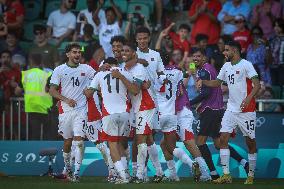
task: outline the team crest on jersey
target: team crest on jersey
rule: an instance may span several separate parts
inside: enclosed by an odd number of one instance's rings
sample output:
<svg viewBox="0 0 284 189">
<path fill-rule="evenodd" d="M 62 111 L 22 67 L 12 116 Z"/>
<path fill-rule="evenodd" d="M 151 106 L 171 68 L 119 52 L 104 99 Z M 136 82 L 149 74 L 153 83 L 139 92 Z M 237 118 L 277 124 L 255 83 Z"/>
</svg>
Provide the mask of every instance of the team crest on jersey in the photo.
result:
<svg viewBox="0 0 284 189">
<path fill-rule="evenodd" d="M 151 58 L 151 61 L 154 61 L 154 58 Z"/>
<path fill-rule="evenodd" d="M 241 72 L 237 70 L 236 73 L 237 74 L 239 74 Z"/>
<path fill-rule="evenodd" d="M 85 73 L 81 73 L 81 76 L 85 76 Z"/>
</svg>

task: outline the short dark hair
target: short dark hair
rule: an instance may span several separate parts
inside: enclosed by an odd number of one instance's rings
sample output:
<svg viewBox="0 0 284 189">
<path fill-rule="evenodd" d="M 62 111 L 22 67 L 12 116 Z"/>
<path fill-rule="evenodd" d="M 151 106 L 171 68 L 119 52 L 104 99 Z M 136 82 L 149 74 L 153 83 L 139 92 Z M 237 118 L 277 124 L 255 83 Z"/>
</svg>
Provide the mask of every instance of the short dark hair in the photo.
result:
<svg viewBox="0 0 284 189">
<path fill-rule="evenodd" d="M 169 65 L 170 61 L 170 57 L 168 53 L 166 52 L 161 52 L 160 55 L 164 66 L 165 66 Z"/>
<path fill-rule="evenodd" d="M 81 49 L 81 46 L 77 43 L 70 43 L 66 46 L 65 51 L 65 53 L 69 53 L 73 48 Z"/>
<path fill-rule="evenodd" d="M 191 54 L 193 54 L 197 52 L 199 52 L 203 55 L 206 56 L 206 52 L 205 49 L 199 48 L 193 48 Z"/>
<path fill-rule="evenodd" d="M 240 43 L 238 41 L 232 40 L 225 43 L 225 45 L 227 45 L 231 47 L 236 48 L 241 55 L 241 48 L 242 50 Z"/>
<path fill-rule="evenodd" d="M 0 56 L 1 58 L 4 53 L 11 55 L 9 56 L 12 57 L 12 55 L 11 51 L 7 50 L 4 50 L 0 52 Z"/>
<path fill-rule="evenodd" d="M 126 39 L 125 38 L 124 36 L 120 35 L 116 35 L 117 36 L 113 36 L 111 39 L 110 43 L 111 45 L 115 42 L 119 42 L 123 44 L 125 44 Z"/>
<path fill-rule="evenodd" d="M 284 32 L 284 19 L 280 18 L 277 18 L 274 22 L 273 26 L 274 25 L 275 26 L 276 24 L 276 22 L 281 29 L 283 34 Z"/>
<path fill-rule="evenodd" d="M 255 26 L 251 28 L 251 33 L 252 33 L 256 30 L 258 30 L 260 34 L 260 36 L 263 36 L 263 31 L 261 27 L 259 26 Z"/>
<path fill-rule="evenodd" d="M 188 30 L 189 33 L 191 30 L 190 26 L 187 24 L 184 23 L 180 25 L 178 29 L 181 30 L 179 29 L 184 29 Z"/>
<path fill-rule="evenodd" d="M 108 7 L 105 9 L 105 13 L 110 12 L 108 11 L 112 11 L 116 16 L 116 14 L 113 8 L 112 7 Z"/>
<path fill-rule="evenodd" d="M 41 24 L 34 24 L 33 27 L 33 31 L 34 35 L 37 31 L 41 31 L 46 32 L 47 29 L 45 25 Z"/>
<path fill-rule="evenodd" d="M 83 30 L 84 34 L 88 34 L 93 35 L 94 31 L 94 27 L 90 24 L 85 24 L 85 27 L 84 25 Z"/>
<path fill-rule="evenodd" d="M 118 62 L 115 58 L 111 57 L 107 57 L 109 58 L 104 59 L 104 65 L 106 63 L 114 65 L 118 65 Z"/>
<path fill-rule="evenodd" d="M 134 51 L 136 51 L 137 48 L 133 43 L 127 42 L 123 45 L 125 45 L 129 47 Z"/>
<path fill-rule="evenodd" d="M 197 44 L 198 43 L 203 40 L 207 40 L 207 42 L 209 38 L 208 35 L 204 34 L 198 34 L 195 36 L 195 40 Z"/>
<path fill-rule="evenodd" d="M 137 28 L 135 32 L 135 36 L 137 36 L 138 33 L 147 33 L 150 37 L 151 33 L 150 31 L 147 27 L 141 26 Z"/>
<path fill-rule="evenodd" d="M 34 53 L 29 56 L 29 57 L 33 63 L 34 64 L 38 66 L 42 63 L 42 55 L 38 53 Z"/>
</svg>

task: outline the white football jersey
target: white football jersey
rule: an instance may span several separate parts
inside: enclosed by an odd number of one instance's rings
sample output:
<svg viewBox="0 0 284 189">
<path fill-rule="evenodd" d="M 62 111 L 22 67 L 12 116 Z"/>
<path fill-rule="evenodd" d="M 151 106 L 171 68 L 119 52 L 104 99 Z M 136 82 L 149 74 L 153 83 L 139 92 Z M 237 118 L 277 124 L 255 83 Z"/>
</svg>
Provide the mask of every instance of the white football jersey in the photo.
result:
<svg viewBox="0 0 284 189">
<path fill-rule="evenodd" d="M 146 68 L 149 73 L 149 77 L 150 77 L 152 83 L 154 83 L 156 82 L 158 77 L 157 72 L 164 72 L 165 69 L 159 52 L 155 51 L 151 49 L 149 49 L 148 53 L 145 53 L 141 51 L 137 48 L 137 52 L 138 58 L 146 60 L 149 64 Z"/>
<path fill-rule="evenodd" d="M 165 69 L 165 73 L 167 77 L 168 81 L 168 82 L 165 87 L 165 92 L 158 92 L 157 97 L 157 99 L 159 107 L 159 111 L 161 115 L 174 115 L 176 114 L 175 110 L 176 96 L 178 84 L 183 81 L 183 73 L 179 70 L 175 68 L 171 69 Z"/>
<path fill-rule="evenodd" d="M 89 88 L 97 89 L 98 91 L 99 87 L 102 95 L 102 117 L 104 117 L 111 114 L 129 112 L 131 106 L 130 102 L 128 98 L 128 91 L 124 84 L 123 84 L 121 80 L 112 77 L 111 75 L 111 71 L 107 71 L 103 72 L 98 72 L 95 76 L 90 85 Z M 118 69 L 122 75 L 123 74 L 130 82 L 133 82 L 133 78 L 129 73 L 118 67 L 112 68 L 113 69 Z"/>
<path fill-rule="evenodd" d="M 240 107 L 240 106 L 242 102 L 247 96 L 251 91 L 253 87 L 251 79 L 258 76 L 258 75 L 253 66 L 252 63 L 244 59 L 242 59 L 239 63 L 232 65 L 231 62 L 226 62 L 221 69 L 217 77 L 217 79 L 218 79 L 227 83 L 228 84 L 229 92 L 229 97 L 227 105 L 227 110 L 234 112 L 252 112 L 255 111 L 256 103 L 254 97 L 248 106 L 247 108 L 246 108 L 242 111 Z"/>
<path fill-rule="evenodd" d="M 139 111 L 150 110 L 154 108 L 155 108 L 154 95 L 154 91 L 150 88 L 148 89 L 141 89 L 141 91 L 136 95 L 130 95 L 131 97 L 131 101 L 133 110 L 136 114 Z M 142 85 L 142 82 L 151 80 L 150 79 L 148 73 L 143 65 L 139 64 L 137 64 L 131 68 L 132 69 L 127 70 L 133 77 L 135 82 L 136 82 Z M 121 65 L 125 66 L 125 63 Z"/>
<path fill-rule="evenodd" d="M 89 85 L 95 74 L 95 70 L 91 67 L 88 65 L 84 64 L 80 64 L 76 67 L 71 67 L 69 66 L 65 63 L 55 68 L 51 77 L 50 83 L 59 86 L 59 90 L 60 94 L 66 97 L 66 98 L 75 100 L 77 104 L 74 108 L 71 107 L 67 104 L 65 102 L 59 101 L 59 113 L 62 113 L 86 106 L 86 98 L 84 94 L 83 95 L 83 90 Z"/>
</svg>

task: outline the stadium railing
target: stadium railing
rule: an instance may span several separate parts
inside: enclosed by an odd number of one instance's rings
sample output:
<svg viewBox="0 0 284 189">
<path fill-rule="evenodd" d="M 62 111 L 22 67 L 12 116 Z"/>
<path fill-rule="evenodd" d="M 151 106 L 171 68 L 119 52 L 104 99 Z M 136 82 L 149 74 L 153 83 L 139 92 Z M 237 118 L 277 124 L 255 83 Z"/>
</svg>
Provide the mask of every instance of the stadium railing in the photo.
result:
<svg viewBox="0 0 284 189">
<path fill-rule="evenodd" d="M 10 108 L 9 112 L 7 112 L 3 111 L 2 113 L 0 126 L 1 130 L 1 139 L 4 140 L 29 140 L 29 125 L 28 118 L 29 114 L 24 112 L 24 99 L 22 98 L 16 98 L 14 97 L 10 99 L 11 103 L 10 104 Z M 275 103 L 284 104 L 284 99 L 257 99 L 258 108 L 257 111 L 262 112 L 264 111 L 264 104 L 267 103 Z M 7 125 L 6 120 L 7 117 L 6 113 L 10 113 L 9 120 L 9 125 Z M 43 128 L 41 125 L 40 130 L 41 128 L 41 133 L 43 133 Z M 9 132 L 5 132 L 8 128 Z M 16 121 L 16 125 L 14 124 Z M 24 126 L 23 124 L 24 121 Z M 24 132 L 24 137 L 23 135 Z M 42 141 L 42 136 L 41 139 Z"/>
</svg>

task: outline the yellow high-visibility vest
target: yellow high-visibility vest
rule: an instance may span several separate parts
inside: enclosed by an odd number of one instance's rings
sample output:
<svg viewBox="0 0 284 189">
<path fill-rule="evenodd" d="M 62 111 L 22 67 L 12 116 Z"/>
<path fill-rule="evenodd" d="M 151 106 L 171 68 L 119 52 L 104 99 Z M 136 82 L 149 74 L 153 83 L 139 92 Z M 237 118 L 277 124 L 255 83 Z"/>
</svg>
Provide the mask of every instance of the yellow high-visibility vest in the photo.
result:
<svg viewBox="0 0 284 189">
<path fill-rule="evenodd" d="M 47 81 L 48 78 L 51 74 L 51 72 L 48 73 L 38 68 L 33 68 L 26 71 L 22 71 L 22 81 L 24 92 L 25 113 L 26 112 L 30 112 L 47 114 L 48 113 L 48 109 L 52 106 L 52 98 L 49 94 L 45 92 L 45 88 Z"/>
</svg>

